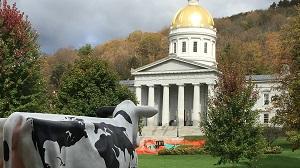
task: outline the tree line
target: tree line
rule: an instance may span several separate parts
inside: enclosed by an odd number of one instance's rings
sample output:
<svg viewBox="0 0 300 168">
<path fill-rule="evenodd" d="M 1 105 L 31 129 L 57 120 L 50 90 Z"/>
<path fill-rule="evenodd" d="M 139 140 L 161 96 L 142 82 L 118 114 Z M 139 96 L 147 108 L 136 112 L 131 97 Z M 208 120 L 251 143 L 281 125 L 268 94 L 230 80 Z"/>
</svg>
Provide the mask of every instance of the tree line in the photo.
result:
<svg viewBox="0 0 300 168">
<path fill-rule="evenodd" d="M 281 8 L 291 7 L 296 6 L 300 4 L 300 0 L 280 0 L 278 3 L 274 2 L 270 5 L 271 10 L 272 9 Z"/>
</svg>

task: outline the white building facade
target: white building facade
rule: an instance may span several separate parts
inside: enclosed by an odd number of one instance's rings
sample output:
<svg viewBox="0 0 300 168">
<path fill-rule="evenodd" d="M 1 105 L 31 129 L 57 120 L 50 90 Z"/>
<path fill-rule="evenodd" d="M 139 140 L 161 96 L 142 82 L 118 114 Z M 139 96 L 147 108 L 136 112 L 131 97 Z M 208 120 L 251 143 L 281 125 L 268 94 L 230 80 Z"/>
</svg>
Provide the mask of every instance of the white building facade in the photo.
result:
<svg viewBox="0 0 300 168">
<path fill-rule="evenodd" d="M 133 84 L 139 105 L 146 105 L 153 106 L 159 109 L 159 113 L 146 121 L 144 121 L 143 136 L 148 137 L 171 137 L 199 135 L 203 134 L 199 126 L 201 121 L 206 119 L 208 99 L 214 95 L 213 90 L 217 80 L 218 71 L 217 70 L 216 53 L 217 31 L 214 27 L 214 23 L 213 18 L 208 11 L 200 6 L 198 0 L 188 0 L 188 5 L 177 12 L 172 22 L 169 37 L 169 56 L 165 58 L 137 69 L 132 70 L 132 74 L 135 78 Z M 271 97 L 277 94 L 274 88 L 279 85 L 274 76 L 253 76 L 252 78 L 260 92 L 261 96 L 254 108 L 264 111 L 259 119 L 263 124 L 269 122 L 270 118 L 275 115 L 274 111 L 270 112 L 271 102 Z"/>
</svg>

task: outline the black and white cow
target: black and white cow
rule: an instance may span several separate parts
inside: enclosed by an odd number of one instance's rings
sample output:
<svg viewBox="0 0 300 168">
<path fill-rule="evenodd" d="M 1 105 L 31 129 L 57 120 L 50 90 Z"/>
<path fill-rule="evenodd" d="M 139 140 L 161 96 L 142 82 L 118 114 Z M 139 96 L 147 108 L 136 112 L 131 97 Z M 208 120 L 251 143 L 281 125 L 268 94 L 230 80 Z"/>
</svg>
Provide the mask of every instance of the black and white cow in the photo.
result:
<svg viewBox="0 0 300 168">
<path fill-rule="evenodd" d="M 138 121 L 140 117 L 144 117 L 148 118 L 154 116 L 157 112 L 156 108 L 146 106 L 142 107 L 137 107 L 130 101 L 124 101 L 116 107 L 112 115 L 114 118 L 98 118 L 60 115 L 54 114 L 20 113 L 14 113 L 6 119 L 0 120 L 0 127 L 2 124 L 3 152 L 0 156 L 3 155 L 3 163 L 4 168 L 72 168 L 124 168 L 137 167 L 137 156 L 134 149 L 138 146 Z"/>
</svg>

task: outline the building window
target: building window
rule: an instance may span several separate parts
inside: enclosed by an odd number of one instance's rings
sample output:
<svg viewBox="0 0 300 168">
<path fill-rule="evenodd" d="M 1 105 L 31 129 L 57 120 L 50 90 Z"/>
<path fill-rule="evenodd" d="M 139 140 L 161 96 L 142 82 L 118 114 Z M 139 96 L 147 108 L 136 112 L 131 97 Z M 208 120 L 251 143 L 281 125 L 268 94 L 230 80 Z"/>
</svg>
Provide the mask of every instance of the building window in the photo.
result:
<svg viewBox="0 0 300 168">
<path fill-rule="evenodd" d="M 174 46 L 174 53 L 176 53 L 177 48 L 176 43 L 175 41 Z"/>
<path fill-rule="evenodd" d="M 208 49 L 208 45 L 206 41 L 204 44 L 204 53 L 207 53 Z"/>
<path fill-rule="evenodd" d="M 269 93 L 264 93 L 264 105 L 269 105 L 270 103 L 270 97 Z"/>
<path fill-rule="evenodd" d="M 182 42 L 182 52 L 186 52 L 186 42 Z"/>
<path fill-rule="evenodd" d="M 197 46 L 198 48 L 197 42 L 194 42 L 193 45 L 193 52 L 197 52 L 197 48 L 198 50 Z"/>
<path fill-rule="evenodd" d="M 264 114 L 264 123 L 267 124 L 269 123 L 269 114 Z"/>
</svg>

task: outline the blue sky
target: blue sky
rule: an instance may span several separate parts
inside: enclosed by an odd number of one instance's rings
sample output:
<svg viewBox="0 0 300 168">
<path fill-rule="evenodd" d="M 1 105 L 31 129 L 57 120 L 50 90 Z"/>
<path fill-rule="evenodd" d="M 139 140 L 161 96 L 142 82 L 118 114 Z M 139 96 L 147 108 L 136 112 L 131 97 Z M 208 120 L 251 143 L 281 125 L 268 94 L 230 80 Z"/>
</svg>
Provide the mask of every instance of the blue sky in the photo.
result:
<svg viewBox="0 0 300 168">
<path fill-rule="evenodd" d="M 159 31 L 164 27 L 169 26 L 173 16 L 175 15 L 176 11 L 187 4 L 187 0 L 80 0 L 9 0 L 17 3 L 17 7 L 24 12 L 29 18 L 34 28 L 39 32 L 39 41 L 42 51 L 48 53 L 52 53 L 61 48 L 70 47 L 77 48 L 87 43 L 95 45 L 100 44 L 106 41 L 118 38 L 124 38 L 131 32 L 136 30 L 149 31 Z M 271 3 L 279 0 L 200 0 L 200 4 L 209 10 L 214 17 L 218 17 L 230 16 L 237 13 L 259 9 L 267 9 Z"/>
</svg>

